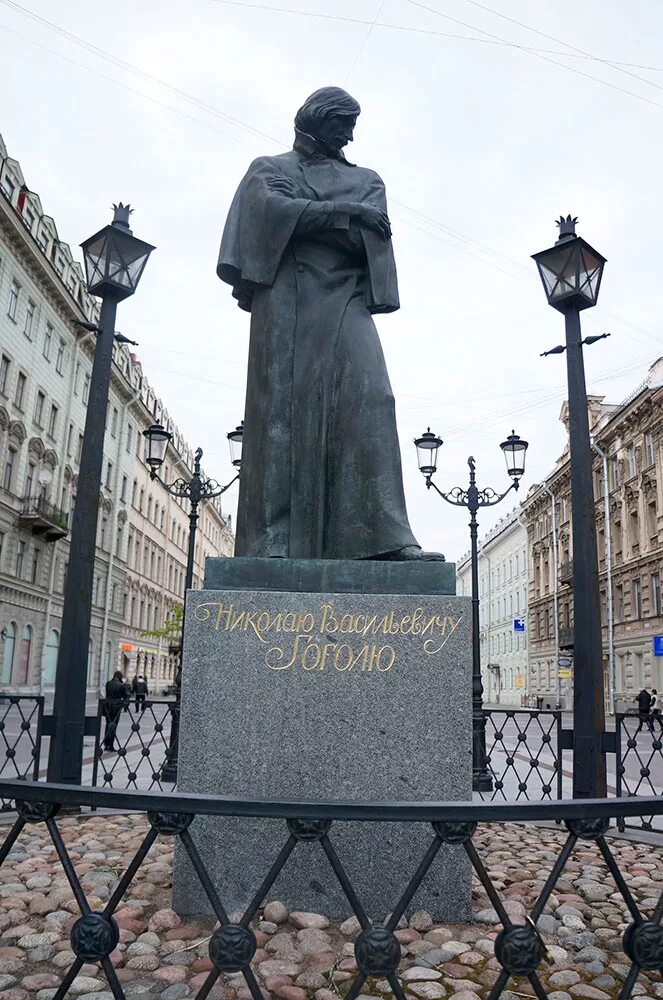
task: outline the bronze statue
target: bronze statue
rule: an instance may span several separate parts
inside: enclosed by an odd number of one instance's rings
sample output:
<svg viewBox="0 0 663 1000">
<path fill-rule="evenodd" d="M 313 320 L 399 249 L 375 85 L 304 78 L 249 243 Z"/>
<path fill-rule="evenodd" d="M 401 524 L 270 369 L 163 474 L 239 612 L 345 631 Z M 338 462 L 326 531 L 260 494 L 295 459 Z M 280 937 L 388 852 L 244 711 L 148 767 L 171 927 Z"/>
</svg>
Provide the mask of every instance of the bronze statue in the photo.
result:
<svg viewBox="0 0 663 1000">
<path fill-rule="evenodd" d="M 327 87 L 313 93 L 296 115 L 293 151 L 255 159 L 238 188 L 224 227 L 217 275 L 232 286 L 240 308 L 252 312 L 243 453 L 235 552 L 239 556 L 352 559 L 444 559 L 439 553 L 423 553 L 410 529 L 405 503 L 393 397 L 379 338 L 371 315 L 400 308 L 384 184 L 376 172 L 349 164 L 342 151 L 351 138 L 361 106 L 340 88 Z"/>
</svg>

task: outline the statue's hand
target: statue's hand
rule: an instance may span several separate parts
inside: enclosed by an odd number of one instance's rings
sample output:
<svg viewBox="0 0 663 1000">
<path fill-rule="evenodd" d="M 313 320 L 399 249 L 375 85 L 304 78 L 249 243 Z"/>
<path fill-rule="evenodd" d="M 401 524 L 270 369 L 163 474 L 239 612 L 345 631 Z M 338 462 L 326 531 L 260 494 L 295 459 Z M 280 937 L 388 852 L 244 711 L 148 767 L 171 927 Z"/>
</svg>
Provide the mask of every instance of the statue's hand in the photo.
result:
<svg viewBox="0 0 663 1000">
<path fill-rule="evenodd" d="M 389 218 L 385 212 L 369 204 L 357 204 L 355 214 L 361 224 L 379 233 L 385 239 L 389 239 L 392 234 Z"/>
<path fill-rule="evenodd" d="M 295 198 L 298 194 L 294 180 L 286 176 L 278 175 L 267 179 L 267 186 L 272 190 L 287 197 Z"/>
</svg>

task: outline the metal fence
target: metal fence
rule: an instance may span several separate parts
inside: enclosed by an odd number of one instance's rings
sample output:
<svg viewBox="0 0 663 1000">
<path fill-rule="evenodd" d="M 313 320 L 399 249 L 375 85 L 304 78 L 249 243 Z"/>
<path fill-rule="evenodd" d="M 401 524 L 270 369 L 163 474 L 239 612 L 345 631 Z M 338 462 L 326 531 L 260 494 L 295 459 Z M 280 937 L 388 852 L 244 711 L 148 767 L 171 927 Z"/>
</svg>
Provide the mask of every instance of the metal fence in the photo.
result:
<svg viewBox="0 0 663 1000">
<path fill-rule="evenodd" d="M 132 697 L 120 713 L 113 741 L 114 747 L 112 751 L 105 750 L 104 739 L 108 724 L 105 699 L 100 700 L 98 708 L 98 736 L 95 744 L 92 777 L 92 786 L 100 785 L 122 788 L 157 788 L 162 791 L 173 791 L 174 784 L 162 781 L 161 770 L 165 761 L 171 727 L 173 702 L 161 699 L 147 699 L 142 702 Z"/>
<path fill-rule="evenodd" d="M 613 884 L 619 911 L 627 914 L 621 946 L 630 964 L 625 969 L 620 998 L 630 998 L 641 974 L 663 970 L 663 892 L 647 904 L 638 901 L 619 865 L 619 853 L 609 836 L 610 822 L 620 811 L 624 816 L 663 815 L 662 799 L 603 800 L 533 803 L 306 802 L 206 796 L 190 796 L 0 781 L 0 795 L 16 800 L 17 817 L 0 848 L 1 867 L 27 826 L 44 823 L 80 912 L 69 934 L 73 959 L 54 995 L 54 1000 L 64 999 L 83 965 L 99 964 L 116 1000 L 124 1000 L 123 988 L 110 957 L 120 939 L 115 915 L 153 844 L 160 837 L 177 838 L 219 923 L 208 938 L 210 969 L 197 997 L 203 1000 L 225 974 L 240 974 L 254 1000 L 264 1000 L 261 987 L 251 962 L 259 945 L 252 925 L 282 870 L 296 857 L 302 865 L 310 864 L 301 854 L 321 850 L 361 928 L 353 948 L 357 971 L 344 997 L 355 1000 L 363 990 L 385 992 L 375 981 L 385 979 L 397 1000 L 407 998 L 398 973 L 402 949 L 395 932 L 402 917 L 413 908 L 419 886 L 438 877 L 433 864 L 441 848 L 466 856 L 502 927 L 495 938 L 488 1000 L 497 1000 L 504 990 L 546 998 L 548 953 L 538 924 L 568 864 L 586 863 L 590 849 Z M 146 813 L 148 830 L 102 909 L 92 911 L 73 859 L 57 821 L 60 807 L 87 807 Z M 379 920 L 370 919 L 349 874 L 348 858 L 337 853 L 336 822 L 400 822 L 428 828 L 429 839 L 420 857 L 389 857 L 390 866 L 403 864 L 400 896 L 384 899 Z M 249 826 L 256 817 L 285 820 L 282 835 L 276 833 L 267 856 L 256 856 L 246 876 L 254 894 L 243 913 L 232 918 L 199 849 L 198 816 L 235 817 Z M 506 823 L 539 823 L 554 820 L 565 823 L 566 833 L 540 861 L 547 869 L 536 899 L 523 916 L 514 919 L 500 871 L 491 871 L 491 838 L 481 838 L 487 826 Z M 385 848 L 382 836 L 375 836 L 375 852 Z"/>
<path fill-rule="evenodd" d="M 660 716 L 649 715 L 641 716 L 637 713 L 620 713 L 615 716 L 617 753 L 616 768 L 616 797 L 621 798 L 641 796 L 663 796 L 663 724 Z M 618 826 L 622 829 L 628 826 L 649 830 L 657 829 L 663 831 L 663 823 L 660 818 L 653 814 L 637 817 L 638 823 L 627 823 L 625 818 L 620 818 Z"/>
<path fill-rule="evenodd" d="M 42 741 L 42 731 L 44 700 L 42 696 L 24 696 L 0 694 L 0 778 L 9 779 L 38 780 Z M 9 808 L 11 804 L 0 798 L 0 811 Z"/>
<path fill-rule="evenodd" d="M 481 794 L 483 799 L 528 800 L 561 799 L 563 790 L 562 753 L 562 711 L 543 711 L 524 709 L 488 709 L 483 711 L 486 717 L 486 743 L 487 765 L 493 779 L 493 792 Z"/>
</svg>

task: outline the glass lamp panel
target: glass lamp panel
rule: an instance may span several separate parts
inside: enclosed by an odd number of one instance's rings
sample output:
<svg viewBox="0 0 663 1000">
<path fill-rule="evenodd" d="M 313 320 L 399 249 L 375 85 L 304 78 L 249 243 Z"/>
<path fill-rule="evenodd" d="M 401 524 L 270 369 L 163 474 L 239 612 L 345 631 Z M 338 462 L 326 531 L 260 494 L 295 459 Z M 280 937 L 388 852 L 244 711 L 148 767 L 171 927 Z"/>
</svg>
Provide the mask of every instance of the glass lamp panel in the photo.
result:
<svg viewBox="0 0 663 1000">
<path fill-rule="evenodd" d="M 545 255 L 544 259 L 538 262 L 539 269 L 549 301 L 554 301 L 574 292 L 577 288 L 578 272 L 575 245 L 568 247 L 561 247 Z"/>
<path fill-rule="evenodd" d="M 579 292 L 592 303 L 596 303 L 603 265 L 603 261 L 588 247 L 583 247 L 580 252 L 579 283 Z"/>
<path fill-rule="evenodd" d="M 521 478 L 524 473 L 525 465 L 525 456 L 528 445 L 529 444 L 513 432 L 500 446 L 504 452 L 508 475 L 514 478 Z"/>
<path fill-rule="evenodd" d="M 415 439 L 415 443 L 419 468 L 423 474 L 429 475 L 436 471 L 438 451 L 442 441 L 428 429 L 420 438 Z"/>
<path fill-rule="evenodd" d="M 168 443 L 171 438 L 171 434 L 164 429 L 161 425 L 153 425 L 143 432 L 146 440 L 145 453 L 145 459 L 148 465 L 155 468 L 160 467 L 163 463 L 165 456 Z"/>
<path fill-rule="evenodd" d="M 106 241 L 105 237 L 101 237 L 85 247 L 84 256 L 88 285 L 92 286 L 104 278 L 105 267 Z"/>
</svg>

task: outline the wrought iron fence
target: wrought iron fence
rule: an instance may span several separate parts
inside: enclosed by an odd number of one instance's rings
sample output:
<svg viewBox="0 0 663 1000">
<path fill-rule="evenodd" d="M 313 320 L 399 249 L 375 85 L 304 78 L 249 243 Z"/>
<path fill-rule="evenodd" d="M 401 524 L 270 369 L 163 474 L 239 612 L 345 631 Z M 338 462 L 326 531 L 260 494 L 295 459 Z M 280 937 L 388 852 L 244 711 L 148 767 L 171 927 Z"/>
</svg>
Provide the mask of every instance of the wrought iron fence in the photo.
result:
<svg viewBox="0 0 663 1000">
<path fill-rule="evenodd" d="M 356 972 L 345 999 L 356 1000 L 367 982 L 386 979 L 397 1000 L 407 1000 L 398 972 L 402 947 L 395 933 L 402 917 L 413 907 L 421 881 L 434 877 L 433 863 L 443 845 L 465 854 L 501 925 L 494 944 L 488 1000 L 496 1000 L 505 991 L 546 998 L 547 962 L 552 961 L 538 925 L 569 862 L 577 867 L 574 850 L 584 865 L 592 852 L 614 884 L 615 895 L 628 918 L 621 945 L 631 965 L 626 967 L 619 999 L 630 997 L 640 976 L 663 970 L 663 892 L 648 903 L 638 901 L 618 863 L 619 852 L 609 836 L 610 820 L 617 815 L 663 814 L 662 799 L 601 800 L 534 803 L 301 802 L 140 792 L 0 781 L 0 795 L 16 800 L 17 817 L 0 848 L 0 867 L 28 825 L 44 823 L 80 913 L 69 933 L 74 958 L 54 994 L 54 1000 L 64 999 L 84 964 L 99 964 L 116 1000 L 124 1000 L 123 987 L 110 957 L 119 942 L 119 928 L 114 916 L 152 846 L 159 837 L 177 838 L 219 923 L 209 937 L 208 951 L 211 968 L 196 997 L 204 999 L 223 975 L 241 974 L 254 1000 L 264 1000 L 261 986 L 251 963 L 258 946 L 253 923 L 283 868 L 306 851 L 321 849 L 361 928 L 354 945 Z M 335 821 L 390 822 L 428 825 L 430 841 L 421 858 L 405 858 L 401 898 L 384 900 L 384 920 L 370 920 L 335 845 Z M 124 873 L 120 876 L 103 908 L 93 912 L 57 818 L 62 806 L 120 809 L 146 813 L 149 827 Z M 241 915 L 229 916 L 222 896 L 203 860 L 197 842 L 197 816 L 239 817 L 249 823 L 256 817 L 285 820 L 283 838 L 275 837 L 272 858 L 256 857 L 249 876 L 254 878 L 254 895 Z M 560 850 L 541 854 L 542 875 L 535 901 L 520 923 L 514 920 L 500 872 L 492 871 L 490 837 L 486 847 L 481 835 L 489 824 L 546 822 L 557 818 L 564 823 L 567 833 L 556 841 Z M 577 992 L 580 997 L 597 993 Z"/>
<path fill-rule="evenodd" d="M 44 709 L 44 700 L 43 696 L 23 695 L 11 695 L 0 693 L 0 778 L 11 779 L 38 780 L 42 738 L 42 729 Z M 11 804 L 0 798 L 0 811 L 9 808 Z"/>
<path fill-rule="evenodd" d="M 134 696 L 124 705 L 119 713 L 112 743 L 114 749 L 110 752 L 105 746 L 108 727 L 116 713 L 109 718 L 105 699 L 100 699 L 98 707 L 99 735 L 95 745 L 92 778 L 92 786 L 101 785 L 120 788 L 157 788 L 161 791 L 172 791 L 174 784 L 162 781 L 161 774 L 168 746 L 174 702 L 160 699 L 147 699 L 142 702 Z"/>
<path fill-rule="evenodd" d="M 660 716 L 634 713 L 618 713 L 615 718 L 617 755 L 616 764 L 616 796 L 620 798 L 640 796 L 663 796 L 663 723 Z M 663 821 L 655 814 L 648 815 L 642 814 L 635 825 L 639 828 L 650 830 L 656 829 L 663 830 Z M 621 817 L 618 824 L 621 829 L 635 824 L 626 822 L 626 817 Z"/>
<path fill-rule="evenodd" d="M 484 713 L 486 717 L 486 747 L 488 767 L 493 778 L 493 792 L 481 794 L 484 799 L 527 800 L 561 799 L 563 795 L 562 748 L 562 711 L 544 711 L 521 709 L 487 709 Z"/>
</svg>

